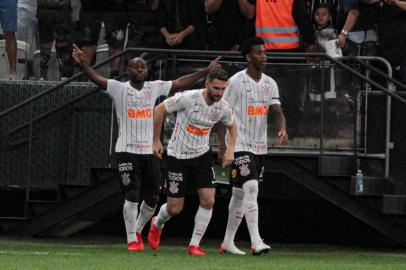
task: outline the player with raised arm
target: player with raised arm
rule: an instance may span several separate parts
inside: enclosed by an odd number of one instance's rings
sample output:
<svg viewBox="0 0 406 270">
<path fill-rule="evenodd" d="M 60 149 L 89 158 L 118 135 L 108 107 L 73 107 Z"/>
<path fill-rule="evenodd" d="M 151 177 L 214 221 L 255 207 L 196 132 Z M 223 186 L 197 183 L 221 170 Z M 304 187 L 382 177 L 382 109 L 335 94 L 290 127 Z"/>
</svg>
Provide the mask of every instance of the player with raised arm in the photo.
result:
<svg viewBox="0 0 406 270">
<path fill-rule="evenodd" d="M 241 47 L 241 52 L 247 63 L 247 68 L 237 73 L 230 78 L 230 83 L 223 96 L 223 100 L 230 104 L 238 129 L 238 134 L 235 146 L 235 157 L 231 169 L 230 183 L 233 187 L 231 199 L 229 205 L 229 215 L 224 240 L 220 247 L 220 252 L 226 252 L 234 254 L 244 255 L 245 253 L 236 247 L 234 243 L 235 234 L 242 219 L 245 215 L 252 246 L 252 255 L 259 255 L 270 251 L 270 246 L 264 243 L 259 233 L 258 222 L 258 182 L 263 181 L 264 167 L 264 158 L 268 151 L 267 136 L 267 117 L 269 108 L 274 116 L 278 132 L 279 140 L 281 144 L 287 143 L 288 137 L 285 118 L 280 105 L 278 88 L 276 82 L 271 78 L 263 73 L 267 59 L 264 41 L 260 38 L 252 38 L 245 41 Z M 225 150 L 224 128 L 219 128 L 220 145 L 219 158 Z"/>
<path fill-rule="evenodd" d="M 207 75 L 212 68 L 217 66 L 219 57 L 209 64 L 207 68 L 171 81 L 145 81 L 148 75 L 148 66 L 145 60 L 138 57 L 131 60 L 127 66 L 129 81 L 123 82 L 111 79 L 107 79 L 100 75 L 88 64 L 87 56 L 74 44 L 73 56 L 87 76 L 113 99 L 117 116 L 119 129 L 118 137 L 115 149 L 122 186 L 125 193 L 125 200 L 123 208 L 123 214 L 127 235 L 127 248 L 131 251 L 139 251 L 144 250 L 144 246 L 141 233 L 144 226 L 154 214 L 159 197 L 160 172 L 159 161 L 154 157 L 152 147 L 154 105 L 158 96 L 167 96 L 170 91 L 175 91 L 191 85 L 201 78 Z M 143 199 L 138 212 L 138 204 L 142 195 Z"/>
<path fill-rule="evenodd" d="M 180 213 L 183 208 L 185 192 L 190 187 L 196 189 L 199 196 L 199 207 L 196 214 L 194 228 L 191 240 L 187 250 L 188 254 L 202 256 L 206 254 L 199 246 L 201 240 L 211 219 L 215 192 L 215 175 L 213 167 L 213 159 L 209 144 L 209 137 L 211 129 L 216 123 L 220 122 L 227 126 L 230 135 L 229 146 L 223 157 L 223 167 L 230 165 L 234 157 L 234 145 L 237 134 L 237 127 L 227 103 L 221 99 L 228 82 L 228 75 L 222 68 L 214 68 L 209 73 L 205 85 L 206 89 L 192 90 L 177 94 L 173 97 L 167 99 L 155 108 L 154 120 L 153 151 L 157 157 L 162 158 L 163 148 L 160 139 L 161 125 L 166 112 L 177 112 L 175 127 L 167 148 L 167 179 L 167 202 L 162 205 L 157 216 L 152 219 L 148 239 L 149 243 L 154 250 L 159 246 L 161 233 L 164 225 L 170 218 Z"/>
</svg>

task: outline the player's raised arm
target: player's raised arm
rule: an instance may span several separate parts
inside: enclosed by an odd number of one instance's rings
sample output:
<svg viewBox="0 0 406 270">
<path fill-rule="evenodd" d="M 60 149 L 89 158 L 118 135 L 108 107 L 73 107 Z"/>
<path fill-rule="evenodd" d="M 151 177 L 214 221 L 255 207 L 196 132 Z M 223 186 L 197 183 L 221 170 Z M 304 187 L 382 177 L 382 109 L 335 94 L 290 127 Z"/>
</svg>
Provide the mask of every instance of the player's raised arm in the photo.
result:
<svg viewBox="0 0 406 270">
<path fill-rule="evenodd" d="M 179 90 L 191 85 L 195 83 L 200 79 L 204 77 L 208 74 L 210 70 L 216 67 L 219 67 L 220 65 L 218 62 L 221 57 L 222 56 L 220 56 L 215 59 L 204 69 L 181 77 L 177 79 L 172 81 L 171 93 L 172 92 L 173 93 Z"/>
<path fill-rule="evenodd" d="M 164 117 L 166 113 L 166 109 L 164 103 L 160 103 L 155 109 L 154 113 L 153 128 L 153 154 L 160 159 L 162 159 L 163 149 L 163 148 L 160 137 L 161 137 L 161 129 Z"/>
<path fill-rule="evenodd" d="M 272 111 L 273 112 L 276 126 L 278 129 L 278 135 L 280 144 L 286 144 L 288 141 L 288 135 L 286 129 L 286 120 L 281 107 L 279 104 L 274 104 L 270 106 Z"/>
<path fill-rule="evenodd" d="M 75 61 L 79 64 L 86 75 L 89 79 L 97 85 L 103 90 L 107 90 L 107 79 L 96 72 L 88 63 L 86 54 L 78 47 L 74 44 L 73 45 L 73 50 L 72 55 Z"/>
<path fill-rule="evenodd" d="M 227 146 L 227 148 L 224 154 L 222 162 L 222 167 L 224 168 L 230 165 L 234 159 L 234 155 L 235 145 L 237 137 L 237 125 L 235 120 L 234 120 L 231 125 L 227 127 L 227 128 L 229 132 L 229 142 Z"/>
</svg>

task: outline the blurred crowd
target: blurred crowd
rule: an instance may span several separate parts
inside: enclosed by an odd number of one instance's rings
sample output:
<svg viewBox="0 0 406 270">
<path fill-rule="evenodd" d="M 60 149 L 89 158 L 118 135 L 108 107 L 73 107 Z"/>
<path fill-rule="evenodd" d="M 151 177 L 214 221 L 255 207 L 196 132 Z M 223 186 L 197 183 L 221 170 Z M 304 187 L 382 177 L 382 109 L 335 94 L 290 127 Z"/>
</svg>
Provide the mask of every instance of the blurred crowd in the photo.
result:
<svg viewBox="0 0 406 270">
<path fill-rule="evenodd" d="M 0 0 L 0 22 L 4 41 L 0 44 L 6 52 L 9 64 L 9 79 L 16 79 L 18 42 L 24 42 L 29 45 L 26 54 L 26 79 L 47 80 L 50 60 L 52 55 L 56 56 L 59 69 L 59 79 L 63 80 L 73 75 L 74 63 L 72 57 L 72 44 L 77 44 L 89 57 L 89 61 L 95 61 L 98 45 L 107 44 L 109 55 L 128 47 L 190 49 L 197 50 L 238 50 L 242 40 L 254 35 L 265 38 L 267 51 L 298 51 L 321 52 L 326 50 L 328 41 L 333 40 L 344 55 L 376 55 L 386 58 L 398 72 L 403 80 L 406 81 L 405 69 L 406 65 L 406 1 L 400 0 L 102 0 Z M 121 60 L 117 59 L 110 66 L 112 78 L 118 74 Z M 35 64 L 33 60 L 36 54 L 39 55 L 39 72 L 35 75 Z"/>
</svg>

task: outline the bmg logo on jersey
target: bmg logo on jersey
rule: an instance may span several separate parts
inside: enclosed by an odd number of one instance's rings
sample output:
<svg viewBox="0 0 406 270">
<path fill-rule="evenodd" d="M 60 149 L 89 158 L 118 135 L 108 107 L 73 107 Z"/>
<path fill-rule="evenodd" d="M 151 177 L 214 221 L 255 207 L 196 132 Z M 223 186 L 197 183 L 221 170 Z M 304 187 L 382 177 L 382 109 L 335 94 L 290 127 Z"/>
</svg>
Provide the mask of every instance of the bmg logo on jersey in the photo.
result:
<svg viewBox="0 0 406 270">
<path fill-rule="evenodd" d="M 253 105 L 249 105 L 247 108 L 247 112 L 248 116 L 266 116 L 268 113 L 269 106 L 259 105 L 257 106 Z"/>
<path fill-rule="evenodd" d="M 146 109 L 128 109 L 127 112 L 127 117 L 130 119 L 145 119 L 152 118 L 152 109 L 150 108 Z"/>
</svg>

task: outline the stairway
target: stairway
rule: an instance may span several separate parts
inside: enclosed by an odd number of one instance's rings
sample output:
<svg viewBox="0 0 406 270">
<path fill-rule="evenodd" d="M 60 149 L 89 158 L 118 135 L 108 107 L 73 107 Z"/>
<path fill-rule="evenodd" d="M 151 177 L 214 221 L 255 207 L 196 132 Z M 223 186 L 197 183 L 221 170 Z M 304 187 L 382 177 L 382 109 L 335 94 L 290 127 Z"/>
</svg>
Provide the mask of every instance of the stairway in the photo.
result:
<svg viewBox="0 0 406 270">
<path fill-rule="evenodd" d="M 0 224 L 2 224 L 4 233 L 14 235 L 37 236 L 47 235 L 68 236 L 78 231 L 95 223 L 102 218 L 115 212 L 122 207 L 123 196 L 121 192 L 120 183 L 117 179 L 116 169 L 103 168 L 99 169 L 92 169 L 92 184 L 88 186 L 68 185 L 59 185 L 58 199 L 54 201 L 44 200 L 28 200 L 29 216 L 25 218 L 15 219 L 13 223 L 9 222 L 5 226 L 0 219 Z"/>
<path fill-rule="evenodd" d="M 363 222 L 389 239 L 396 245 L 406 247 L 406 191 L 397 189 L 392 180 L 379 177 L 374 177 L 366 176 L 364 180 L 364 192 L 361 194 L 355 194 L 355 179 L 351 176 L 355 171 L 353 164 L 354 158 L 339 158 L 325 159 L 321 161 L 319 157 L 293 157 L 273 156 L 267 160 L 265 172 L 270 173 L 281 173 L 287 176 L 309 190 Z M 320 163 L 326 166 L 327 170 L 320 170 Z M 368 160 L 364 160 L 364 164 L 367 164 Z"/>
</svg>

